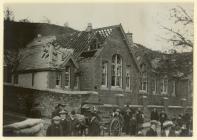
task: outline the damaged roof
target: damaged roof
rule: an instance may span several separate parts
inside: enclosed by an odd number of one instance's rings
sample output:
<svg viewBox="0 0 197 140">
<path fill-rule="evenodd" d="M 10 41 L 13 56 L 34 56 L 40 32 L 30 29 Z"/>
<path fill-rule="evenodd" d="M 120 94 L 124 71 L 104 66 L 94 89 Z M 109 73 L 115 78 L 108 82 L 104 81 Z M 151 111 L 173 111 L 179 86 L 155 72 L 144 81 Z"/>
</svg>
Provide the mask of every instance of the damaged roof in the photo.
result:
<svg viewBox="0 0 197 140">
<path fill-rule="evenodd" d="M 87 31 L 75 32 L 73 33 L 69 36 L 65 36 L 63 35 L 57 36 L 57 42 L 63 46 L 64 48 L 73 49 L 74 51 L 73 55 L 75 58 L 84 57 L 90 57 L 94 56 L 95 52 L 96 52 L 95 50 L 101 47 L 101 46 L 104 42 L 111 34 L 112 32 L 117 26 L 115 25 L 116 26 L 111 26 L 95 29 L 90 30 L 92 31 Z"/>
<path fill-rule="evenodd" d="M 56 37 L 54 36 L 47 36 L 43 37 L 39 37 L 34 39 L 31 43 L 27 45 L 27 47 L 21 50 L 19 54 L 19 60 L 20 62 L 18 66 L 17 67 L 17 71 L 39 70 L 48 69 L 61 69 L 62 67 L 62 65 L 64 65 L 70 60 L 72 60 L 75 66 L 78 67 L 77 63 L 75 61 L 72 56 L 73 52 L 73 50 L 65 48 L 60 47 L 57 43 L 55 46 L 54 42 L 56 39 Z M 62 54 L 63 59 L 61 58 L 57 59 L 57 61 L 52 61 L 52 57 L 54 56 L 50 56 L 50 49 L 53 49 L 53 52 Z"/>
</svg>

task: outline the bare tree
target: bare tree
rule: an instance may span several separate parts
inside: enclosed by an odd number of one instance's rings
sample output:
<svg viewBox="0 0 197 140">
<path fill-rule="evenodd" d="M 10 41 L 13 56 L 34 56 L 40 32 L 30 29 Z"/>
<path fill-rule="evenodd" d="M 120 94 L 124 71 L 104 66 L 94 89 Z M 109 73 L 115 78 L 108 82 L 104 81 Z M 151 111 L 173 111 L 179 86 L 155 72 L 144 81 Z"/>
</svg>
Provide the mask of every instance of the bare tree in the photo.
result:
<svg viewBox="0 0 197 140">
<path fill-rule="evenodd" d="M 31 21 L 27 18 L 29 17 L 25 18 L 18 21 L 21 22 L 30 23 Z"/>
<path fill-rule="evenodd" d="M 14 14 L 12 10 L 11 10 L 7 7 L 5 11 L 4 9 L 4 20 L 7 21 L 13 21 L 14 19 Z"/>
<path fill-rule="evenodd" d="M 173 20 L 174 25 L 177 25 L 178 29 L 172 28 L 173 27 L 163 26 L 162 24 L 162 28 L 167 31 L 170 35 L 170 37 L 166 38 L 163 37 L 163 39 L 164 39 L 170 43 L 172 43 L 174 47 L 175 46 L 188 47 L 193 48 L 193 16 L 188 13 L 185 9 L 180 6 L 174 7 L 176 8 L 171 9 L 170 14 L 170 19 Z M 189 28 L 189 30 L 187 29 L 185 28 Z M 181 30 L 180 28 L 181 26 Z"/>
</svg>

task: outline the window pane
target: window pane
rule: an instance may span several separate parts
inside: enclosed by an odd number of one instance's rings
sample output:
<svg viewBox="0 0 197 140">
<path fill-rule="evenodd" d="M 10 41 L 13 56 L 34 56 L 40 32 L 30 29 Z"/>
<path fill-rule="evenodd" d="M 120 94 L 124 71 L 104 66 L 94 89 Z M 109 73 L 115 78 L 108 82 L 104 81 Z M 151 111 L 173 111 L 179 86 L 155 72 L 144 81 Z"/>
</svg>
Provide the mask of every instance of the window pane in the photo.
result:
<svg viewBox="0 0 197 140">
<path fill-rule="evenodd" d="M 112 78 L 111 85 L 114 86 L 115 86 L 115 76 L 112 76 Z"/>
<path fill-rule="evenodd" d="M 70 67 L 66 67 L 65 74 L 65 86 L 70 86 Z"/>
<path fill-rule="evenodd" d="M 102 66 L 102 85 L 106 85 L 107 87 L 107 63 L 103 63 Z"/>
</svg>

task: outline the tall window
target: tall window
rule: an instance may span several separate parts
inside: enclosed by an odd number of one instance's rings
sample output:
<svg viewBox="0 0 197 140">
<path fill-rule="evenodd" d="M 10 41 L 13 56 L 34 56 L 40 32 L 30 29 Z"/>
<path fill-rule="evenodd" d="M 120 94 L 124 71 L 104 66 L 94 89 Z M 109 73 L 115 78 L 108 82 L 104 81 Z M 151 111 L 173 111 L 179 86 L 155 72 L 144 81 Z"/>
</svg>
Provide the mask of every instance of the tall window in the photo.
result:
<svg viewBox="0 0 197 140">
<path fill-rule="evenodd" d="M 141 82 L 140 90 L 146 92 L 147 92 L 148 81 L 147 78 L 147 73 L 143 73 L 142 75 Z"/>
<path fill-rule="evenodd" d="M 157 94 L 156 93 L 157 87 L 157 80 L 155 79 L 153 79 L 152 86 L 153 95 Z"/>
<path fill-rule="evenodd" d="M 122 59 L 120 55 L 116 54 L 112 56 L 112 74 L 111 85 L 114 87 L 120 87 L 121 89 L 122 85 Z"/>
<path fill-rule="evenodd" d="M 130 79 L 131 81 L 130 76 L 130 66 L 127 66 L 126 69 L 126 89 L 130 89 Z"/>
<path fill-rule="evenodd" d="M 107 65 L 108 63 L 107 62 L 103 62 L 102 65 L 102 82 L 101 83 L 102 87 L 107 87 Z"/>
<path fill-rule="evenodd" d="M 77 69 L 75 69 L 74 84 L 74 87 L 76 90 L 79 86 L 79 76 L 75 73 L 77 73 Z"/>
<path fill-rule="evenodd" d="M 61 74 L 62 73 L 58 72 L 56 74 L 56 87 L 61 87 Z"/>
<path fill-rule="evenodd" d="M 65 72 L 65 87 L 68 88 L 70 87 L 70 67 L 66 67 Z"/>
<path fill-rule="evenodd" d="M 165 79 L 162 80 L 162 88 L 161 92 L 163 92 L 160 94 L 167 94 L 168 85 L 168 81 L 166 77 Z"/>
<path fill-rule="evenodd" d="M 176 96 L 176 82 L 174 81 L 172 81 L 173 87 L 172 96 Z"/>
</svg>

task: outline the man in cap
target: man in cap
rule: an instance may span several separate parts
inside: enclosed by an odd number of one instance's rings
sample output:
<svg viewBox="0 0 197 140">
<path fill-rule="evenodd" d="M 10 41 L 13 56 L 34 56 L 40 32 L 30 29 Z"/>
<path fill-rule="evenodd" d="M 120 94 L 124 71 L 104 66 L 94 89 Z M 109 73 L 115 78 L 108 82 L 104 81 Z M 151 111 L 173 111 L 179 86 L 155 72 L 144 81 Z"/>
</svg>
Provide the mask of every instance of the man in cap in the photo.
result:
<svg viewBox="0 0 197 140">
<path fill-rule="evenodd" d="M 150 122 L 150 129 L 146 132 L 146 136 L 158 136 L 156 129 L 157 131 L 157 121 L 154 120 Z"/>
<path fill-rule="evenodd" d="M 63 111 L 65 110 L 61 111 L 60 114 L 59 112 L 61 120 L 60 123 L 62 125 L 63 133 L 64 136 L 69 136 L 69 123 L 66 117 L 67 111 Z"/>
<path fill-rule="evenodd" d="M 161 136 L 170 137 L 171 137 L 175 136 L 175 131 L 173 127 L 174 125 L 172 121 L 165 121 L 163 124 L 164 131 L 161 132 Z"/>
<path fill-rule="evenodd" d="M 63 109 L 64 111 L 64 106 L 66 105 L 59 103 L 55 108 L 55 109 L 52 113 L 52 117 L 57 116 L 61 115 L 58 113 L 62 111 Z"/>
<path fill-rule="evenodd" d="M 53 116 L 53 122 L 48 128 L 46 134 L 46 136 L 63 136 L 63 129 L 60 123 L 61 118 L 59 116 L 55 116 L 54 118 Z"/>
</svg>

